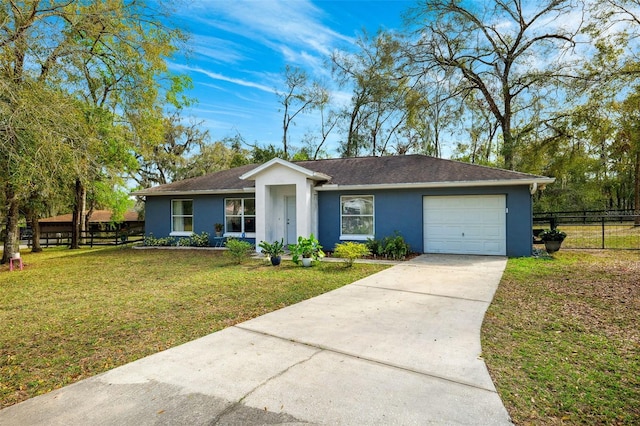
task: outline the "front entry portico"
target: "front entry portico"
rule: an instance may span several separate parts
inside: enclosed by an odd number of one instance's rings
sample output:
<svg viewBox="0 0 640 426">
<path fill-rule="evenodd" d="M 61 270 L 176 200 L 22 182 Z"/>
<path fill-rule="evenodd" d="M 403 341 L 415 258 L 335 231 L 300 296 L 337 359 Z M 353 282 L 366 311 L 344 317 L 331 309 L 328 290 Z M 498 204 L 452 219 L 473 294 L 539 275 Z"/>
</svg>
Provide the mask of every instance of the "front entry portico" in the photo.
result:
<svg viewBox="0 0 640 426">
<path fill-rule="evenodd" d="M 242 179 L 255 181 L 256 221 L 256 243 L 263 241 L 272 242 L 282 240 L 287 244 L 295 243 L 300 235 L 306 237 L 313 233 L 317 234 L 317 194 L 314 188 L 317 181 L 327 181 L 330 177 L 321 173 L 315 172 L 285 161 L 276 158 L 240 177 Z"/>
</svg>

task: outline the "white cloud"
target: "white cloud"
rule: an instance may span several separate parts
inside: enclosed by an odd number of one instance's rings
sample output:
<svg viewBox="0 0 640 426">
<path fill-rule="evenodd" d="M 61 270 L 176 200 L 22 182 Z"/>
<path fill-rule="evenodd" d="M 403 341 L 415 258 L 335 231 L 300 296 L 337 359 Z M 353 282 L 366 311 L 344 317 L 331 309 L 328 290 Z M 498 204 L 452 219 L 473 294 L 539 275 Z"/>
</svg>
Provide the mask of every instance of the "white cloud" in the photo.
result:
<svg viewBox="0 0 640 426">
<path fill-rule="evenodd" d="M 172 64 L 171 68 L 176 70 L 187 71 L 202 74 L 214 80 L 224 81 L 227 82 L 245 87 L 254 88 L 266 92 L 270 93 L 274 93 L 274 88 L 266 86 L 255 82 L 233 77 L 226 76 L 222 74 L 209 71 L 198 67 L 194 67 L 180 64 Z"/>
<path fill-rule="evenodd" d="M 326 17 L 325 13 L 308 0 L 263 0 L 259 1 L 243 0 L 218 0 L 205 2 L 192 2 L 188 10 L 181 10 L 191 22 L 191 26 L 202 32 L 208 27 L 223 31 L 252 41 L 256 49 L 265 47 L 283 56 L 284 60 L 296 65 L 307 67 L 321 71 L 321 62 L 317 57 L 327 57 L 337 44 L 354 42 L 352 38 L 338 33 L 322 23 L 322 19 Z M 242 57 L 249 58 L 248 52 L 239 52 L 240 46 L 234 53 L 232 44 L 219 44 L 215 42 L 203 50 L 203 55 L 219 59 L 237 60 Z M 220 48 L 220 54 L 215 53 Z"/>
</svg>

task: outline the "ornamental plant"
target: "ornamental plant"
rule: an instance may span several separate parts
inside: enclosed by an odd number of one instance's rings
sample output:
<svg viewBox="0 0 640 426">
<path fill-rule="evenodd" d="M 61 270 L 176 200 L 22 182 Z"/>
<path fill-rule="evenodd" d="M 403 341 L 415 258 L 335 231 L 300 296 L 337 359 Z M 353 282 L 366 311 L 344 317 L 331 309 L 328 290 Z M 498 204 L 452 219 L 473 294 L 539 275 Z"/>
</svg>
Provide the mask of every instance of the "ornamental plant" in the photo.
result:
<svg viewBox="0 0 640 426">
<path fill-rule="evenodd" d="M 289 248 L 292 254 L 292 259 L 294 263 L 298 264 L 301 262 L 300 258 L 310 258 L 315 261 L 316 261 L 325 256 L 321 245 L 312 233 L 308 238 L 298 237 L 298 244 L 290 245 Z"/>
<path fill-rule="evenodd" d="M 280 256 L 284 253 L 284 244 L 282 238 L 280 241 L 276 241 L 273 243 L 269 243 L 266 241 L 261 241 L 258 246 L 261 248 L 262 252 L 265 256 L 271 257 L 275 257 Z"/>
<path fill-rule="evenodd" d="M 558 241 L 562 242 L 566 237 L 568 235 L 564 232 L 557 229 L 552 229 L 550 230 L 546 230 L 539 234 L 539 238 L 543 241 Z"/>
<path fill-rule="evenodd" d="M 336 257 L 345 259 L 345 263 L 347 267 L 352 267 L 355 260 L 362 257 L 370 254 L 369 250 L 365 244 L 353 242 L 346 242 L 344 243 L 340 243 L 335 245 L 334 256 Z"/>
</svg>

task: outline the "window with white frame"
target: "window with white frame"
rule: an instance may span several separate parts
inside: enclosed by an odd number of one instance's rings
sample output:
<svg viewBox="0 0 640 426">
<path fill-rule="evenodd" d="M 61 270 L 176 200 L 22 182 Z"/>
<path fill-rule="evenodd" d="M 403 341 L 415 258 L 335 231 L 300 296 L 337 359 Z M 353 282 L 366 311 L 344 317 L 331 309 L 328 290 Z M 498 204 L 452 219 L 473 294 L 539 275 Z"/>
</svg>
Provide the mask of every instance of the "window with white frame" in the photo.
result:
<svg viewBox="0 0 640 426">
<path fill-rule="evenodd" d="M 172 218 L 172 227 L 171 231 L 172 235 L 189 234 L 193 233 L 193 200 L 178 199 L 176 200 L 172 200 L 172 208 L 171 212 Z"/>
<path fill-rule="evenodd" d="M 366 195 L 362 196 L 341 196 L 341 237 L 365 238 L 374 236 L 374 197 L 371 195 Z"/>
<path fill-rule="evenodd" d="M 230 198 L 225 200 L 225 233 L 255 233 L 256 228 L 255 221 L 256 217 L 255 202 L 255 198 Z"/>
</svg>

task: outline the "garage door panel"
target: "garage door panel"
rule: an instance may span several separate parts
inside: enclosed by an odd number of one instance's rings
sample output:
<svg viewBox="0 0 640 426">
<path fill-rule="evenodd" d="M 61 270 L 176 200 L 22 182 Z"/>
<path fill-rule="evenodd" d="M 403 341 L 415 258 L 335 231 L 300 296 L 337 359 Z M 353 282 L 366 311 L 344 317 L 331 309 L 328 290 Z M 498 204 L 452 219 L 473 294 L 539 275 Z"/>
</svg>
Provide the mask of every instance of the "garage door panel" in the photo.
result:
<svg viewBox="0 0 640 426">
<path fill-rule="evenodd" d="M 428 253 L 485 254 L 506 255 L 506 199 L 504 195 L 477 196 L 424 196 L 424 221 L 423 225 L 424 235 L 424 250 Z"/>
</svg>

